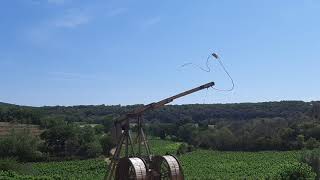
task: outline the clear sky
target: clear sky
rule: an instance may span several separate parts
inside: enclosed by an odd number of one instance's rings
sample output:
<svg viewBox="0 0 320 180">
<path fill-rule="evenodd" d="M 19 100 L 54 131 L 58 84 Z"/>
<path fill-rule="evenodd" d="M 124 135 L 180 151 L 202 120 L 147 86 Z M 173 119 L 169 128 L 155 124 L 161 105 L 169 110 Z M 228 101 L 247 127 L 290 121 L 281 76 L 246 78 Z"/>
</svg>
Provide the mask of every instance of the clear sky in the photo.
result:
<svg viewBox="0 0 320 180">
<path fill-rule="evenodd" d="M 35 106 L 50 105 L 108 104 L 123 104 L 150 103 L 210 81 L 215 81 L 217 88 L 228 88 L 232 85 L 215 60 L 210 62 L 212 73 L 206 73 L 191 66 L 180 68 L 183 63 L 190 62 L 201 65 L 205 63 L 207 55 L 213 52 L 218 53 L 235 81 L 236 86 L 234 92 L 217 92 L 212 90 L 199 92 L 174 102 L 174 104 L 193 103 L 214 103 L 251 102 L 289 100 L 302 100 L 307 101 L 320 99 L 320 1 L 316 0 L 165 0 L 158 1 L 146 0 L 1 0 L 0 8 L 0 101 L 4 102 Z"/>
</svg>

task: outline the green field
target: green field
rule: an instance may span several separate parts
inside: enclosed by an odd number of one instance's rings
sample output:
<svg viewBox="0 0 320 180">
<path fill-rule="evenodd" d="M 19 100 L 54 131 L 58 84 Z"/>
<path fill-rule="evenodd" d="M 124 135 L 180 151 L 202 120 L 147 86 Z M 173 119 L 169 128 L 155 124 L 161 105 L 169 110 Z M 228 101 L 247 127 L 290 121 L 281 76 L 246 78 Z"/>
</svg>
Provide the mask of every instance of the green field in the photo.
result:
<svg viewBox="0 0 320 180">
<path fill-rule="evenodd" d="M 107 165 L 102 159 L 98 159 L 94 160 L 72 161 L 61 162 L 41 163 L 32 163 L 34 174 L 44 176 L 57 177 L 61 177 L 64 179 L 83 179 L 87 180 L 92 179 L 103 179 L 106 171 Z M 182 143 L 175 143 L 170 141 L 166 141 L 157 139 L 149 140 L 149 144 L 153 153 L 159 155 L 167 153 L 171 153 L 171 154 L 175 153 L 178 147 Z"/>
<path fill-rule="evenodd" d="M 106 171 L 107 165 L 102 159 L 90 159 L 92 160 L 71 161 L 61 162 L 39 163 L 34 163 L 33 165 L 34 175 L 43 176 L 57 177 L 61 177 L 63 179 L 75 179 L 73 180 L 80 179 L 86 180 L 93 179 L 103 179 L 104 176 Z"/>
<path fill-rule="evenodd" d="M 299 152 L 223 152 L 203 150 L 199 150 L 183 155 L 179 158 L 182 164 L 185 175 L 188 179 L 256 179 L 264 179 L 268 177 L 272 177 L 279 172 L 280 169 L 284 166 L 290 165 L 298 162 Z"/>
<path fill-rule="evenodd" d="M 185 154 L 179 157 L 186 177 L 188 179 L 264 179 L 268 177 L 272 177 L 284 167 L 293 164 L 298 163 L 299 152 L 295 151 L 287 152 L 223 152 L 204 150 L 199 150 Z M 61 162 L 37 163 L 32 163 L 33 170 L 32 173 L 33 176 L 46 176 L 58 179 L 78 179 L 82 180 L 97 179 L 102 179 L 104 175 L 107 164 L 101 159 L 96 159 L 94 160 L 71 161 Z M 174 153 L 180 144 L 169 141 L 155 140 L 151 140 L 150 144 L 154 153 L 157 154 Z"/>
</svg>

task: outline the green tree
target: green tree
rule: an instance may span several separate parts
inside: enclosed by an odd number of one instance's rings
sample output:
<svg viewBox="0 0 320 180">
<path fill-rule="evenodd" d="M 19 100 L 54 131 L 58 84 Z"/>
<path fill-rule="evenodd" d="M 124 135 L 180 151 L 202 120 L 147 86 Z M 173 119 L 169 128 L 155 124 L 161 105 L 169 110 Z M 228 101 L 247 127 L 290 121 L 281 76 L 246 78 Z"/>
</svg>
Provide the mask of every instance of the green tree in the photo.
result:
<svg viewBox="0 0 320 180">
<path fill-rule="evenodd" d="M 305 146 L 307 149 L 312 149 L 320 147 L 319 146 L 319 142 L 314 138 L 312 137 L 310 138 L 306 141 Z"/>
<path fill-rule="evenodd" d="M 218 130 L 217 134 L 216 135 L 216 140 L 217 144 L 216 144 L 218 149 L 231 149 L 231 148 L 235 141 L 235 138 L 232 132 L 226 127 L 221 128 L 223 129 Z"/>
<path fill-rule="evenodd" d="M 187 124 L 180 126 L 178 130 L 178 137 L 182 139 L 182 140 L 186 142 L 191 143 L 194 141 L 194 136 L 197 132 L 197 128 L 194 124 L 188 123 Z"/>
<path fill-rule="evenodd" d="M 41 138 L 44 140 L 47 147 L 47 150 L 52 154 L 58 156 L 63 156 L 70 155 L 74 154 L 74 149 L 77 149 L 77 147 L 73 147 L 73 145 L 77 145 L 78 147 L 78 143 L 73 141 L 78 141 L 77 134 L 77 127 L 71 124 L 67 124 L 63 123 L 52 127 L 48 129 L 41 134 Z"/>
<path fill-rule="evenodd" d="M 299 148 L 303 148 L 305 145 L 305 139 L 304 135 L 300 135 L 302 134 L 298 135 L 296 139 L 297 139 L 297 141 Z"/>
<path fill-rule="evenodd" d="M 102 121 L 103 127 L 104 125 L 104 130 L 106 133 L 111 132 L 111 128 L 112 129 L 114 125 L 112 116 L 105 116 Z"/>
<path fill-rule="evenodd" d="M 97 141 L 93 141 L 93 142 L 88 143 L 84 146 L 86 146 L 86 157 L 91 158 L 93 158 L 99 156 L 102 152 L 102 148 L 101 144 Z"/>
<path fill-rule="evenodd" d="M 25 130 L 26 131 L 19 132 L 11 131 L 10 134 L 0 139 L 0 156 L 1 158 L 12 157 L 16 157 L 21 161 L 34 161 L 38 159 L 40 155 L 37 149 L 39 142 L 37 138 L 32 135 L 29 131 Z"/>
<path fill-rule="evenodd" d="M 114 146 L 115 148 L 115 143 L 113 143 L 113 142 L 110 135 L 108 134 L 105 135 L 100 138 L 100 142 L 102 149 L 104 155 L 109 155 L 110 151 Z"/>
<path fill-rule="evenodd" d="M 98 126 L 97 124 L 94 128 L 95 132 L 95 134 L 102 134 L 104 131 L 105 127 L 103 125 L 99 124 Z"/>
</svg>

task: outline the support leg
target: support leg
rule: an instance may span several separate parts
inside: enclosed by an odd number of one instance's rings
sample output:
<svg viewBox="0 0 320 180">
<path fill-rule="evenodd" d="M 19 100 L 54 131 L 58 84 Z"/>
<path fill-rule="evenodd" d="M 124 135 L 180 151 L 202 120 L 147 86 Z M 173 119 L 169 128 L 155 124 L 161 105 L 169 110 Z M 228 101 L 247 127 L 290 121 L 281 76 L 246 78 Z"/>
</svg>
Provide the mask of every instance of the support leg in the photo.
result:
<svg viewBox="0 0 320 180">
<path fill-rule="evenodd" d="M 118 159 L 119 161 L 120 154 L 122 147 L 124 139 L 124 135 L 122 133 L 119 140 L 119 141 L 117 145 L 116 150 L 112 158 L 111 157 L 111 161 L 108 167 L 108 172 L 106 174 L 104 179 L 107 180 L 112 180 L 112 179 L 114 175 L 117 163 Z"/>
</svg>

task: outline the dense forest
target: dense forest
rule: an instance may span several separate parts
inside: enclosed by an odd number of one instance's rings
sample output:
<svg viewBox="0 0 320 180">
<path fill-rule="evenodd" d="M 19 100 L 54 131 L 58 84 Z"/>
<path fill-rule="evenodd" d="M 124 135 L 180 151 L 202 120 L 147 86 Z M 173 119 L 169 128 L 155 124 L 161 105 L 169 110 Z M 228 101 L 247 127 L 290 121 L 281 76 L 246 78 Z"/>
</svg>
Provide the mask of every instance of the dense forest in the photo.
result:
<svg viewBox="0 0 320 180">
<path fill-rule="evenodd" d="M 320 102 L 289 101 L 279 102 L 249 103 L 229 104 L 203 104 L 181 105 L 169 105 L 154 111 L 149 112 L 144 115 L 146 132 L 150 135 L 188 143 L 190 147 L 199 147 L 207 149 L 238 151 L 283 150 L 293 150 L 305 148 L 312 149 L 320 146 Z M 35 139 L 28 138 L 29 144 L 34 146 L 28 149 L 34 149 L 47 157 L 95 157 L 102 153 L 107 154 L 111 147 L 110 133 L 113 119 L 143 105 L 123 106 L 107 106 L 103 105 L 77 106 L 31 107 L 0 103 L 0 121 L 4 122 L 40 125 L 44 132 L 40 136 L 40 140 L 37 144 Z M 28 135 L 20 135 L 14 132 L 11 136 L 0 140 L 0 157 L 19 154 L 28 154 L 19 150 L 24 148 L 14 147 L 18 151 L 10 152 L 6 152 L 8 144 L 17 145 L 11 141 L 21 141 Z M 28 157 L 24 157 L 21 159 L 35 159 Z"/>
<path fill-rule="evenodd" d="M 148 121 L 152 122 L 169 123 L 176 123 L 187 119 L 194 123 L 198 123 L 207 122 L 211 124 L 221 121 L 237 121 L 239 122 L 252 119 L 261 118 L 284 118 L 288 120 L 296 120 L 302 117 L 317 118 L 318 114 L 319 102 L 287 101 L 282 101 L 280 102 L 246 103 L 232 104 L 202 104 L 180 105 L 169 105 L 154 111 L 146 113 L 144 118 Z M 99 105 L 62 106 L 51 106 L 38 107 L 20 106 L 4 103 L 0 103 L 0 121 L 5 122 L 14 122 L 36 124 L 44 126 L 51 120 L 62 120 L 68 122 L 101 123 L 106 116 L 114 118 L 141 106 L 143 105 L 122 106 L 118 105 L 111 106 Z"/>
</svg>

